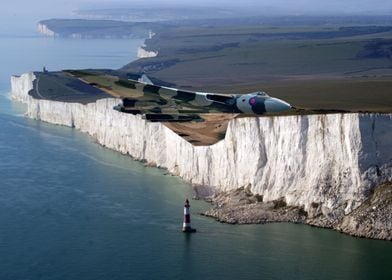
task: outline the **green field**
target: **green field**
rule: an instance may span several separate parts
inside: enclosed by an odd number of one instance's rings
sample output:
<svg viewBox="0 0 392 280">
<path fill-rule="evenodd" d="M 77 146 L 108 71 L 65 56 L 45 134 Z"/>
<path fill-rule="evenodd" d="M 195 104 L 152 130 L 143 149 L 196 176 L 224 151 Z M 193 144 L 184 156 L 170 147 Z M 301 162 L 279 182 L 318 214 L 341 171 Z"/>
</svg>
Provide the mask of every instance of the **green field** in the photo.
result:
<svg viewBox="0 0 392 280">
<path fill-rule="evenodd" d="M 388 112 L 392 111 L 392 26 L 374 26 L 340 27 L 331 25 L 311 27 L 303 26 L 280 27 L 260 26 L 188 27 L 172 28 L 164 31 L 147 42 L 147 48 L 159 51 L 158 57 L 138 60 L 125 66 L 122 70 L 134 72 L 144 72 L 156 78 L 173 83 L 180 87 L 209 91 L 216 91 L 226 93 L 243 93 L 258 90 L 264 90 L 273 95 L 284 99 L 301 108 L 342 110 L 351 111 L 373 111 Z"/>
<path fill-rule="evenodd" d="M 242 20 L 229 20 L 223 24 L 212 21 L 193 23 L 131 23 L 111 21 L 61 20 L 51 20 L 44 22 L 65 36 L 77 31 L 89 36 L 108 34 L 115 36 L 130 34 L 144 36 L 150 28 L 157 34 L 152 38 L 146 40 L 146 49 L 159 52 L 157 57 L 140 59 L 125 66 L 118 71 L 107 71 L 96 79 L 90 76 L 90 83 L 100 84 L 103 90 L 107 86 L 108 93 L 126 96 L 126 91 L 114 85 L 110 74 L 127 77 L 127 73 L 146 73 L 156 81 L 164 81 L 169 86 L 200 91 L 227 93 L 245 93 L 261 90 L 288 101 L 296 107 L 318 112 L 325 111 L 355 111 L 392 112 L 392 23 L 386 24 L 384 18 L 377 24 L 358 24 L 352 27 L 349 20 L 343 25 L 338 21 L 312 18 L 304 20 L 307 24 L 270 25 L 253 23 L 248 25 Z"/>
<path fill-rule="evenodd" d="M 339 28 L 311 28 L 299 27 L 299 29 L 285 28 L 256 27 L 229 29 L 226 28 L 200 29 L 179 28 L 159 35 L 147 42 L 150 49 L 158 50 L 159 54 L 156 58 L 143 59 L 128 65 L 123 69 L 151 73 L 164 80 L 175 81 L 179 84 L 200 86 L 214 84 L 213 79 L 219 83 L 222 79 L 236 83 L 255 81 L 264 81 L 279 80 L 301 76 L 312 76 L 319 75 L 336 77 L 344 77 L 386 74 L 392 74 L 392 62 L 391 57 L 382 57 L 362 58 L 358 56 L 365 47 L 373 40 L 381 36 L 386 40 L 392 38 L 392 31 L 356 34 L 360 32 L 339 32 Z M 205 82 L 192 82 L 201 79 Z M 392 42 L 388 42 L 390 47 Z"/>
<path fill-rule="evenodd" d="M 336 79 L 334 80 L 316 80 L 267 83 L 239 88 L 239 90 L 246 92 L 255 90 L 257 88 L 262 88 L 271 95 L 287 101 L 295 107 L 310 110 L 314 110 L 317 112 L 338 110 L 339 111 L 362 112 L 392 112 L 392 80 L 352 79 Z"/>
</svg>

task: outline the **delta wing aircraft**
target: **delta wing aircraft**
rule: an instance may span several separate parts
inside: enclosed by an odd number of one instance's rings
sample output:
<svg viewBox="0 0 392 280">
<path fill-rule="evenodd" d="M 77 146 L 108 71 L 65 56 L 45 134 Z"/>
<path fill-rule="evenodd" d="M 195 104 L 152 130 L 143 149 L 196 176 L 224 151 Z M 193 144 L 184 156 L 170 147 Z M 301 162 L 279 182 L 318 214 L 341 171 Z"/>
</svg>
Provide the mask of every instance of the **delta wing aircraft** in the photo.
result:
<svg viewBox="0 0 392 280">
<path fill-rule="evenodd" d="M 268 96 L 265 92 L 256 92 L 240 95 L 229 95 L 213 93 L 208 93 L 191 91 L 162 86 L 154 85 L 145 74 L 138 80 L 127 79 L 126 86 L 134 90 L 141 92 L 149 99 L 147 102 L 136 99 L 128 98 L 122 99 L 122 103 L 114 107 L 114 109 L 122 112 L 134 114 L 141 114 L 146 120 L 163 122 L 166 121 L 182 121 L 203 120 L 198 114 L 213 113 L 220 112 L 224 113 L 245 114 L 262 115 L 266 113 L 271 113 L 282 112 L 290 109 L 291 105 L 280 99 Z"/>
<path fill-rule="evenodd" d="M 90 72 L 72 71 L 72 75 L 77 76 L 86 82 L 122 99 L 122 103 L 114 107 L 115 110 L 126 113 L 142 115 L 144 119 L 154 122 L 173 122 L 202 121 L 203 119 L 199 114 L 218 113 L 262 115 L 268 113 L 276 113 L 286 111 L 292 108 L 290 104 L 277 98 L 271 97 L 264 92 L 254 92 L 246 94 L 231 95 L 225 94 L 199 92 L 179 89 L 165 86 L 156 85 L 145 75 L 130 78 L 116 77 L 109 75 L 99 75 Z"/>
</svg>

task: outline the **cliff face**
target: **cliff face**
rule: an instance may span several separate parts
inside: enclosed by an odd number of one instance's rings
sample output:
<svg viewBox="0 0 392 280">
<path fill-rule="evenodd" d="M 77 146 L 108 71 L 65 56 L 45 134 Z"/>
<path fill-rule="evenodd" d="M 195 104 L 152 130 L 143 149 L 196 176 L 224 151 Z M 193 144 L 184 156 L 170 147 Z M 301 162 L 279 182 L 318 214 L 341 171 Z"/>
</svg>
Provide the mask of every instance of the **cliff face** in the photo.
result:
<svg viewBox="0 0 392 280">
<path fill-rule="evenodd" d="M 148 51 L 144 49 L 144 45 L 140 47 L 139 46 L 137 53 L 137 57 L 140 58 L 145 58 L 156 57 L 158 54 L 158 52 L 150 51 Z"/>
<path fill-rule="evenodd" d="M 46 36 L 53 37 L 58 37 L 58 34 L 53 31 L 46 26 L 46 25 L 42 23 L 38 23 L 37 27 L 37 31 L 42 34 Z"/>
<path fill-rule="evenodd" d="M 211 186 L 219 191 L 227 191 L 243 187 L 263 197 L 263 201 L 270 201 L 282 199 L 289 205 L 303 207 L 311 217 L 322 214 L 327 217 L 341 216 L 350 213 L 368 198 L 374 187 L 384 182 L 392 180 L 392 115 L 366 114 L 341 114 L 246 118 L 233 119 L 229 124 L 225 139 L 212 146 L 193 146 L 162 124 L 146 122 L 139 116 L 120 113 L 111 108 L 120 101 L 115 99 L 105 99 L 85 105 L 32 99 L 27 93 L 33 87 L 34 74 L 30 73 L 17 77 L 12 77 L 12 97 L 28 104 L 27 115 L 32 118 L 52 123 L 74 127 L 93 136 L 101 145 L 163 168 L 193 184 Z"/>
<path fill-rule="evenodd" d="M 76 19 L 49 19 L 38 22 L 37 28 L 38 32 L 46 36 L 54 37 L 73 38 L 78 39 L 82 38 L 111 39 L 115 38 L 118 39 L 131 39 L 151 37 L 154 33 L 149 30 L 161 29 L 161 25 L 157 23 L 147 22 L 138 22 L 111 21 Z"/>
<path fill-rule="evenodd" d="M 34 74 L 32 73 L 26 73 L 20 76 L 12 76 L 11 79 L 11 96 L 13 99 L 23 103 L 28 104 L 31 99 L 30 95 L 28 95 L 28 93 L 33 87 L 33 82 L 36 78 Z"/>
</svg>

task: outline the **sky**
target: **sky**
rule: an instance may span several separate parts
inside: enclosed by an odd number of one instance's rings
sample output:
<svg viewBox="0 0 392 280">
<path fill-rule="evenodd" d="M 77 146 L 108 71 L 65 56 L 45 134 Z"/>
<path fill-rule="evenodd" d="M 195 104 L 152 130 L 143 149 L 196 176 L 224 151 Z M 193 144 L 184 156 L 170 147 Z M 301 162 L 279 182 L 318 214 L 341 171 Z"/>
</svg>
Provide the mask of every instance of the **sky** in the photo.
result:
<svg viewBox="0 0 392 280">
<path fill-rule="evenodd" d="M 15 28 L 19 26 L 23 28 L 34 25 L 33 23 L 43 19 L 58 17 L 72 17 L 72 11 L 80 9 L 107 8 L 111 7 L 118 8 L 125 7 L 129 8 L 133 5 L 176 5 L 210 6 L 227 7 L 249 7 L 253 9 L 260 8 L 260 11 L 268 11 L 272 14 L 286 14 L 297 15 L 306 14 L 310 15 L 325 14 L 388 14 L 392 15 L 392 0 L 213 0 L 125 0 L 23 0 L 1 0 L 0 7 L 0 34 L 6 32 L 11 26 Z"/>
<path fill-rule="evenodd" d="M 207 0 L 33 0 L 2 0 L 0 6 L 0 15 L 12 13 L 43 13 L 48 12 L 59 13 L 63 13 L 80 8 L 108 7 L 111 6 L 117 7 L 130 6 L 133 4 L 155 4 L 157 3 L 165 5 L 173 4 L 174 5 L 184 5 L 235 6 L 250 6 L 254 7 L 259 6 L 266 6 L 285 11 L 295 11 L 299 12 L 316 11 L 321 12 L 328 11 L 332 12 L 337 11 L 375 11 L 392 11 L 392 0 L 213 0 L 215 1 Z"/>
</svg>

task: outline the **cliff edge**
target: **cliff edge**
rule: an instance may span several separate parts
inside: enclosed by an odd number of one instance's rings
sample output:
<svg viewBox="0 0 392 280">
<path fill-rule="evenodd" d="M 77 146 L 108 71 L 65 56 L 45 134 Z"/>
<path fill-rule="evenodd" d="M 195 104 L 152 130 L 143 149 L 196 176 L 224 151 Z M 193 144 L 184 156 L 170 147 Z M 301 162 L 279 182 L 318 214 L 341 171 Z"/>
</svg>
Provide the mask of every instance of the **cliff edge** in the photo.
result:
<svg viewBox="0 0 392 280">
<path fill-rule="evenodd" d="M 225 139 L 211 146 L 194 146 L 160 123 L 150 123 L 137 116 L 120 113 L 111 108 L 120 101 L 112 98 L 104 99 L 86 105 L 34 99 L 27 94 L 33 88 L 34 73 L 11 77 L 12 98 L 26 103 L 28 107 L 26 115 L 31 118 L 56 124 L 70 126 L 89 134 L 104 146 L 156 166 L 165 168 L 171 173 L 181 177 L 191 184 L 210 187 L 215 193 L 226 193 L 245 188 L 250 195 L 259 198 L 253 203 L 275 203 L 280 201 L 284 209 L 299 209 L 299 215 L 306 215 L 304 219 L 297 221 L 338 229 L 351 234 L 373 238 L 392 239 L 392 224 L 379 222 L 382 217 L 373 219 L 374 223 L 368 223 L 370 230 L 362 231 L 346 218 L 344 226 L 340 226 L 345 218 L 365 204 L 375 192 L 378 186 L 392 180 L 392 114 L 337 114 L 241 118 L 230 121 Z M 376 223 L 379 230 L 372 230 Z"/>
<path fill-rule="evenodd" d="M 60 35 L 58 34 L 52 30 L 45 24 L 40 22 L 37 26 L 37 31 L 41 34 L 50 37 L 57 37 Z"/>
</svg>

